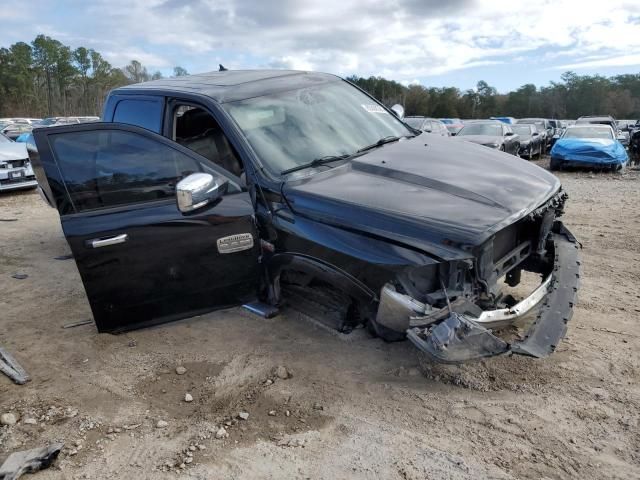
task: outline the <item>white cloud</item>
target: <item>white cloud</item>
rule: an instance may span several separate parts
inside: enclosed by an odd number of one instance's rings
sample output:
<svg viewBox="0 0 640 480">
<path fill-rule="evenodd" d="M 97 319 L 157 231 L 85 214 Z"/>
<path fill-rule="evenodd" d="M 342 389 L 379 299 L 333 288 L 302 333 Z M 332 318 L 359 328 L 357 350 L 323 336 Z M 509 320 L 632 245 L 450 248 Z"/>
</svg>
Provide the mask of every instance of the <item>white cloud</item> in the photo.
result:
<svg viewBox="0 0 640 480">
<path fill-rule="evenodd" d="M 586 61 L 555 66 L 552 68 L 558 70 L 575 70 L 587 68 L 615 67 L 632 66 L 636 66 L 640 67 L 640 54 L 635 54 L 631 55 L 624 55 L 590 60 Z"/>
</svg>

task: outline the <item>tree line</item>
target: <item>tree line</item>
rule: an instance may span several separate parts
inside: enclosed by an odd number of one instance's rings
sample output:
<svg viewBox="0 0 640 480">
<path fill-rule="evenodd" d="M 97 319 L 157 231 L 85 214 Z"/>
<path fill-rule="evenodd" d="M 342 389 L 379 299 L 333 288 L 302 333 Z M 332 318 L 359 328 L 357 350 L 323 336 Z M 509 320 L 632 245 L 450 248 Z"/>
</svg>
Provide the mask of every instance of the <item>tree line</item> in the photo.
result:
<svg viewBox="0 0 640 480">
<path fill-rule="evenodd" d="M 484 81 L 479 81 L 475 89 L 463 91 L 454 87 L 435 88 L 418 85 L 405 86 L 397 82 L 379 77 L 366 78 L 355 76 L 347 78 L 388 106 L 398 103 L 404 106 L 406 115 L 415 115 L 439 118 L 487 118 L 492 116 L 535 117 L 567 119 L 574 119 L 584 115 L 598 115 L 609 114 L 618 119 L 640 119 L 640 74 L 627 74 L 608 77 L 597 75 L 580 75 L 569 71 L 561 75 L 561 80 L 539 88 L 532 84 L 526 84 L 514 91 L 502 94 Z"/>
<path fill-rule="evenodd" d="M 407 114 L 434 117 L 484 118 L 505 115 L 517 117 L 577 118 L 582 115 L 597 114 L 610 114 L 619 119 L 640 118 L 640 74 L 629 74 L 606 77 L 598 75 L 578 75 L 572 71 L 561 75 L 561 80 L 539 88 L 530 83 L 508 93 L 500 93 L 484 81 L 479 81 L 475 89 L 463 91 L 454 87 L 435 88 L 418 85 L 405 86 L 395 81 L 377 77 L 364 78 L 355 75 L 347 78 L 387 105 L 402 104 Z M 137 59 L 122 67 L 114 67 L 97 51 L 83 47 L 73 49 L 45 35 L 38 35 L 31 43 L 19 42 L 7 48 L 0 48 L 0 117 L 20 116 L 33 117 L 76 115 L 100 115 L 107 91 L 123 85 L 161 78 L 161 71 L 150 72 Z M 184 68 L 177 66 L 173 72 L 174 76 L 188 75 Z"/>
<path fill-rule="evenodd" d="M 150 72 L 138 60 L 133 60 L 125 67 L 114 67 L 96 50 L 83 47 L 72 49 L 59 41 L 44 35 L 39 35 L 30 43 L 18 42 L 7 48 L 0 48 L 0 117 L 35 117 L 81 115 L 100 115 L 106 95 L 113 88 L 132 83 L 162 78 L 161 71 Z M 179 66 L 174 68 L 174 76 L 186 75 L 187 71 Z"/>
</svg>

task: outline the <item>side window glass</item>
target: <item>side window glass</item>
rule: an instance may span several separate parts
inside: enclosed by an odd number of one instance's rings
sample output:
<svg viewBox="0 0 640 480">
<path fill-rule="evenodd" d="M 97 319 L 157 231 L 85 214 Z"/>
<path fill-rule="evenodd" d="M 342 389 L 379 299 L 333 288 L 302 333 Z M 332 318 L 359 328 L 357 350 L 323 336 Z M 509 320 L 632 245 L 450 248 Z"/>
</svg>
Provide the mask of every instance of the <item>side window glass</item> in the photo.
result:
<svg viewBox="0 0 640 480">
<path fill-rule="evenodd" d="M 188 105 L 180 105 L 174 109 L 173 121 L 174 141 L 196 152 L 237 177 L 243 177 L 244 169 L 242 162 L 219 125 L 210 113 L 201 108 Z"/>
<path fill-rule="evenodd" d="M 163 102 L 159 99 L 123 99 L 118 102 L 115 111 L 113 118 L 113 122 L 129 124 L 139 126 L 157 133 L 161 133 L 163 110 Z"/>
<path fill-rule="evenodd" d="M 95 130 L 53 135 L 50 136 L 50 143 L 76 212 L 94 209 L 164 199 L 174 197 L 177 181 L 192 173 L 203 171 L 202 165 L 188 156 L 162 143 L 136 133 L 114 130 Z M 61 214 L 74 213 L 70 205 Z"/>
</svg>

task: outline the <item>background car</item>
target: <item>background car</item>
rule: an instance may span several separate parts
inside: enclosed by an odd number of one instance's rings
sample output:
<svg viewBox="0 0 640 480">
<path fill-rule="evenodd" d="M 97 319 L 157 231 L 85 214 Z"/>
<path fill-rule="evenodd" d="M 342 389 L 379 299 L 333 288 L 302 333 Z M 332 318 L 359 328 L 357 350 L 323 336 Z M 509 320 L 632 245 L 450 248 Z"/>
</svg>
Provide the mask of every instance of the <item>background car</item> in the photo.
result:
<svg viewBox="0 0 640 480">
<path fill-rule="evenodd" d="M 465 140 L 518 156 L 520 145 L 520 139 L 509 126 L 499 121 L 491 120 L 485 120 L 472 123 L 465 125 L 459 132 L 457 136 Z"/>
<path fill-rule="evenodd" d="M 543 140 L 534 124 L 516 124 L 511 126 L 511 129 L 519 136 L 520 144 L 519 155 L 530 160 L 535 156 L 539 159 L 543 153 Z"/>
<path fill-rule="evenodd" d="M 550 170 L 557 170 L 566 166 L 572 166 L 620 170 L 628 163 L 629 158 L 623 145 L 617 140 L 614 130 L 609 125 L 593 124 L 577 124 L 574 126 L 568 127 L 561 138 L 557 141 L 551 151 Z"/>
<path fill-rule="evenodd" d="M 630 133 L 630 142 L 629 149 L 631 157 L 633 158 L 635 162 L 640 161 L 640 120 L 635 125 L 631 126 Z"/>
<path fill-rule="evenodd" d="M 436 119 L 418 116 L 410 116 L 403 119 L 406 123 L 412 127 L 422 131 L 426 133 L 434 134 L 444 136 L 450 136 L 450 133 L 445 124 L 440 121 Z"/>
<path fill-rule="evenodd" d="M 534 124 L 536 127 L 538 132 L 542 139 L 542 143 L 544 147 L 544 152 L 551 148 L 551 144 L 554 133 L 554 127 L 550 123 L 548 119 L 542 118 L 525 118 L 517 120 L 516 124 Z"/>
<path fill-rule="evenodd" d="M 37 182 L 31 164 L 25 143 L 17 143 L 10 139 L 4 135 L 0 134 L 0 192 L 21 189 L 37 187 Z"/>
<path fill-rule="evenodd" d="M 602 115 L 598 116 L 583 116 L 578 118 L 575 125 L 594 124 L 608 125 L 612 128 L 617 139 L 625 148 L 629 147 L 630 141 L 630 136 L 629 132 L 620 128 L 619 122 L 609 115 Z"/>
<path fill-rule="evenodd" d="M 95 116 L 67 116 L 65 117 L 48 117 L 38 122 L 37 126 L 40 127 L 58 125 L 64 125 L 82 123 L 100 121 L 99 117 Z"/>
<path fill-rule="evenodd" d="M 458 118 L 439 118 L 438 120 L 442 122 L 446 127 L 449 131 L 452 136 L 455 136 L 464 126 L 462 121 Z"/>
<path fill-rule="evenodd" d="M 511 125 L 515 124 L 516 120 L 514 117 L 502 116 L 498 116 L 500 117 L 490 117 L 491 120 L 497 120 L 507 124 Z"/>
<path fill-rule="evenodd" d="M 12 123 L 6 124 L 0 127 L 0 132 L 10 139 L 15 140 L 20 134 L 30 132 L 33 128 L 31 124 L 26 122 L 16 122 Z"/>
</svg>

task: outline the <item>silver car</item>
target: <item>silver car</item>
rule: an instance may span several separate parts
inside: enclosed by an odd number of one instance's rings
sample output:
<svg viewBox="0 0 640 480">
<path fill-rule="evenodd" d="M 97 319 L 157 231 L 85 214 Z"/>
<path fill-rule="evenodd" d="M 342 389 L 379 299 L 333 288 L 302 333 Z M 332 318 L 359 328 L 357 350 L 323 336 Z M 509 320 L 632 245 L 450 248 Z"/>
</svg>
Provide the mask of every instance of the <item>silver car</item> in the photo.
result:
<svg viewBox="0 0 640 480">
<path fill-rule="evenodd" d="M 37 182 L 29 158 L 27 148 L 25 143 L 17 143 L 0 133 L 0 192 L 20 189 L 33 188 L 37 188 Z"/>
</svg>

